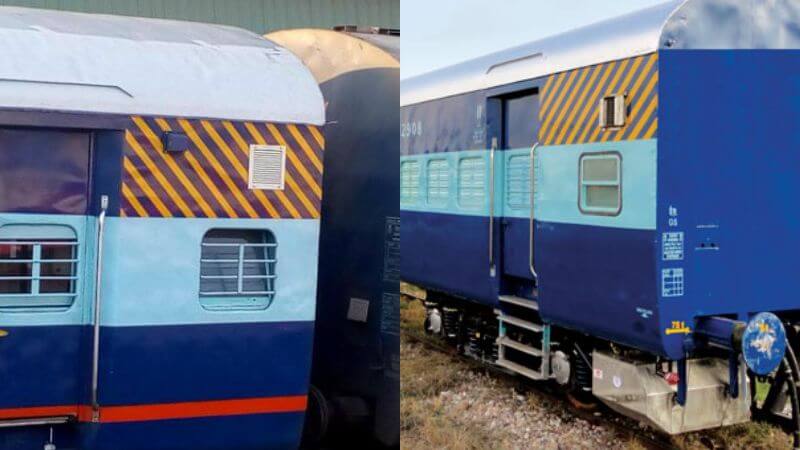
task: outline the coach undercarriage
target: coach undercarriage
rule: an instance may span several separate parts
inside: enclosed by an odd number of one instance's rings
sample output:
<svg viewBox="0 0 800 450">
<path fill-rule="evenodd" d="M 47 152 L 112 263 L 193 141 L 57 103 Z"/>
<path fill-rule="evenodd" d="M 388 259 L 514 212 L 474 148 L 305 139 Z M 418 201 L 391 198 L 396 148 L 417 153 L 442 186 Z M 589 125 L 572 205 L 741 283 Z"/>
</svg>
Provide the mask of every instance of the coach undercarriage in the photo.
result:
<svg viewBox="0 0 800 450">
<path fill-rule="evenodd" d="M 425 301 L 426 313 L 425 329 L 427 333 L 438 335 L 464 355 L 535 381 L 546 381 L 562 387 L 572 400 L 583 404 L 598 400 L 619 413 L 646 423 L 668 434 L 675 434 L 731 425 L 752 420 L 764 420 L 777 423 L 796 434 L 797 408 L 796 386 L 800 380 L 794 355 L 799 342 L 797 326 L 788 326 L 792 319 L 786 318 L 789 341 L 793 343 L 794 351 L 787 346 L 787 354 L 777 371 L 765 376 L 756 375 L 739 360 L 740 355 L 718 345 L 700 348 L 693 357 L 682 362 L 670 360 L 545 323 L 539 314 L 538 304 L 535 300 L 509 295 L 499 296 L 497 309 L 492 310 L 485 306 L 429 291 Z M 679 393 L 680 377 L 686 378 L 686 394 Z M 686 395 L 681 405 L 679 395 Z M 757 391 L 767 395 L 755 395 Z"/>
</svg>

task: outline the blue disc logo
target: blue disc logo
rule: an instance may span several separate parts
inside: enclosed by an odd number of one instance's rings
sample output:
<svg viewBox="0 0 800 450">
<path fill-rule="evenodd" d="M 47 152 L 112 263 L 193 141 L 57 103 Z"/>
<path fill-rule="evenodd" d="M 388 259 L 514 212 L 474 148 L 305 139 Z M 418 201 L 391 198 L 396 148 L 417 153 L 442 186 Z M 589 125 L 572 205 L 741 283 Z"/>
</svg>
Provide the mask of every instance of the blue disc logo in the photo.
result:
<svg viewBox="0 0 800 450">
<path fill-rule="evenodd" d="M 779 318 L 771 313 L 763 312 L 756 315 L 749 321 L 742 338 L 742 351 L 746 365 L 757 375 L 766 375 L 777 369 L 784 357 L 786 349 L 786 335 L 785 330 Z"/>
</svg>

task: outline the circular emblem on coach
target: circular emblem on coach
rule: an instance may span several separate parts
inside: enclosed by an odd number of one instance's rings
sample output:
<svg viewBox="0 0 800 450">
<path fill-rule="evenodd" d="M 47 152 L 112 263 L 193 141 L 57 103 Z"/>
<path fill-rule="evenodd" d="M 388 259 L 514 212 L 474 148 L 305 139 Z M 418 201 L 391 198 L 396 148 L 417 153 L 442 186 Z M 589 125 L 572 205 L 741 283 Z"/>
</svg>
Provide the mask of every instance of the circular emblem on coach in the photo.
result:
<svg viewBox="0 0 800 450">
<path fill-rule="evenodd" d="M 784 357 L 786 349 L 786 334 L 783 325 L 778 317 L 771 313 L 763 312 L 754 316 L 748 323 L 742 337 L 742 352 L 747 366 L 758 375 L 766 375 L 777 369 Z"/>
</svg>

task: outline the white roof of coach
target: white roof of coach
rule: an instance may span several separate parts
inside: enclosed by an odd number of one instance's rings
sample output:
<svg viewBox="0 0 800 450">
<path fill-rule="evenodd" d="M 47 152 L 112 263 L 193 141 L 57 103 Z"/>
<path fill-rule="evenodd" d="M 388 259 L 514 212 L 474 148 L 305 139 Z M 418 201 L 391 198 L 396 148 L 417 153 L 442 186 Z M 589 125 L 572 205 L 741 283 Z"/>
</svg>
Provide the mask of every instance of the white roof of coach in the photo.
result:
<svg viewBox="0 0 800 450">
<path fill-rule="evenodd" d="M 292 53 L 255 34 L 232 27 L 187 22 L 75 13 L 0 6 L 0 107 L 55 111 L 149 115 L 320 124 L 324 123 L 324 105 L 322 96 L 312 75 Z"/>
<path fill-rule="evenodd" d="M 574 69 L 654 52 L 660 49 L 695 49 L 800 48 L 800 0 L 673 0 L 643 10 L 498 52 L 401 81 L 401 106 L 409 105 L 526 80 Z"/>
</svg>

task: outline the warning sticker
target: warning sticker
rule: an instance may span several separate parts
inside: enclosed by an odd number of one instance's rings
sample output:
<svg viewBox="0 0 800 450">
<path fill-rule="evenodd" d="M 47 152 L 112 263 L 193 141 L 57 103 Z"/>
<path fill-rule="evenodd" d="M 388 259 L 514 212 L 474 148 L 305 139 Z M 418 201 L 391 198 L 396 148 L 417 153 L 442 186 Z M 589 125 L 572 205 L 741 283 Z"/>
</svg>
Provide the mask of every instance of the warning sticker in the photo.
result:
<svg viewBox="0 0 800 450">
<path fill-rule="evenodd" d="M 381 331 L 384 333 L 392 335 L 399 335 L 400 322 L 399 303 L 400 298 L 398 294 L 383 293 L 382 308 Z"/>
<path fill-rule="evenodd" d="M 385 282 L 394 283 L 398 283 L 400 279 L 400 221 L 399 217 L 387 217 L 385 228 L 385 242 L 384 265 L 383 278 Z"/>
<path fill-rule="evenodd" d="M 662 234 L 662 257 L 664 261 L 677 260 L 683 260 L 684 256 L 684 232 L 666 232 Z"/>
<path fill-rule="evenodd" d="M 684 268 L 669 268 L 667 269 L 662 269 L 662 297 L 676 297 L 684 295 Z"/>
</svg>

